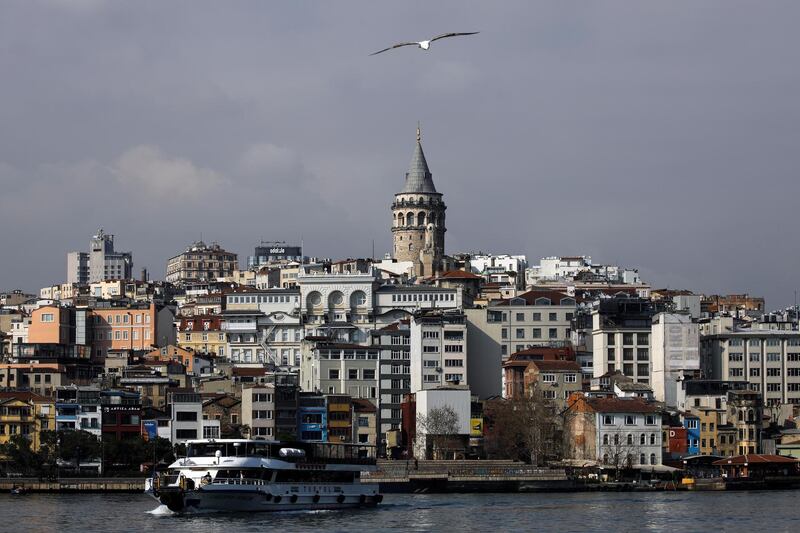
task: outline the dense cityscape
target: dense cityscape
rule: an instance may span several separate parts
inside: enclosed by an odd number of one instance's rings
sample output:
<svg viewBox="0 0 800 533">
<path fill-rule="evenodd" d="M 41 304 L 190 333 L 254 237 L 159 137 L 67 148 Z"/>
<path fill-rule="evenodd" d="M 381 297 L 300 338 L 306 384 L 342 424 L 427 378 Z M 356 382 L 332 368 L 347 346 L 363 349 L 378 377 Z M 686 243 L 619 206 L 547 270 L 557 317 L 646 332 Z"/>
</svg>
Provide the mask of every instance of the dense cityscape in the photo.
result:
<svg viewBox="0 0 800 533">
<path fill-rule="evenodd" d="M 5 477 L 109 476 L 142 473 L 165 467 L 190 440 L 235 438 L 371 445 L 383 466 L 380 479 L 447 461 L 487 461 L 495 465 L 524 465 L 567 478 L 601 481 L 684 479 L 685 483 L 767 482 L 777 477 L 797 481 L 800 434 L 795 422 L 800 404 L 800 333 L 796 308 L 769 311 L 763 298 L 746 294 L 716 295 L 653 287 L 632 267 L 596 263 L 587 256 L 543 257 L 536 264 L 523 255 L 478 252 L 446 253 L 446 197 L 434 184 L 418 131 L 409 168 L 394 197 L 385 223 L 393 241 L 392 253 L 382 258 L 322 258 L 305 256 L 301 243 L 259 242 L 246 260 L 217 243 L 195 242 L 166 260 L 166 278 L 156 280 L 145 268 L 136 273 L 133 253 L 117 250 L 124 241 L 100 228 L 89 240 L 88 251 L 66 251 L 66 277 L 34 294 L 12 289 L 0 294 L 0 468 Z"/>
</svg>

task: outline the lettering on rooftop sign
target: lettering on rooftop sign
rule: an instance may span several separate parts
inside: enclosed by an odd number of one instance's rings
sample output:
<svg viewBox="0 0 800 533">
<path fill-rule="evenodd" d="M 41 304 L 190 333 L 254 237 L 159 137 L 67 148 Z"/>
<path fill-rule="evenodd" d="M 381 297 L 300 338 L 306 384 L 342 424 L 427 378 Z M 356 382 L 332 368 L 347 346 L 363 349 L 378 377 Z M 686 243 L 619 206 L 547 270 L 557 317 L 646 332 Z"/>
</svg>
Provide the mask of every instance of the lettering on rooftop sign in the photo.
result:
<svg viewBox="0 0 800 533">
<path fill-rule="evenodd" d="M 281 254 L 285 253 L 285 249 L 283 248 L 270 248 L 269 253 L 276 254 Z"/>
</svg>

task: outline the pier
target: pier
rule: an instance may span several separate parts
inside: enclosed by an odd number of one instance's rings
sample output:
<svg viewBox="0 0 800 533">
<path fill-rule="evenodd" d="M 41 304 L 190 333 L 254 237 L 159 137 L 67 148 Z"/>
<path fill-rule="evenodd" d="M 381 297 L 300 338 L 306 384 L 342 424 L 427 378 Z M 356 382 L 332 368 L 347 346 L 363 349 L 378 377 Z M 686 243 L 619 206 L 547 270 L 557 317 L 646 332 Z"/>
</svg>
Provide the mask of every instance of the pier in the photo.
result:
<svg viewBox="0 0 800 533">
<path fill-rule="evenodd" d="M 366 472 L 362 474 L 362 483 L 379 483 L 383 492 L 465 492 L 482 491 L 505 492 L 559 490 L 570 490 L 573 486 L 564 469 L 555 469 L 538 467 L 514 461 L 493 460 L 433 461 L 378 461 L 376 472 Z"/>
<path fill-rule="evenodd" d="M 111 492 L 124 493 L 136 493 L 144 491 L 144 478 L 62 478 L 58 480 L 40 480 L 36 478 L 7 478 L 0 480 L 0 492 L 8 493 L 15 487 L 20 487 L 29 492 L 44 493 L 84 493 L 88 492 L 101 493 Z"/>
</svg>

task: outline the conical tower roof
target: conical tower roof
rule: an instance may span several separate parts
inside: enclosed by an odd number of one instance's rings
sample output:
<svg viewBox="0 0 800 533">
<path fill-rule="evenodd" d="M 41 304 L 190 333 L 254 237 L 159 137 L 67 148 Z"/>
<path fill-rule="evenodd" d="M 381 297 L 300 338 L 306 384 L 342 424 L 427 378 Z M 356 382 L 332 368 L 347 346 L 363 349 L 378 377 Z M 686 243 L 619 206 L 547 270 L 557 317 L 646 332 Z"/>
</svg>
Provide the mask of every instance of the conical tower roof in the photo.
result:
<svg viewBox="0 0 800 533">
<path fill-rule="evenodd" d="M 405 184 L 402 193 L 437 193 L 432 178 L 421 144 L 421 132 L 419 126 L 417 129 L 417 141 L 409 168 L 406 177 Z"/>
</svg>

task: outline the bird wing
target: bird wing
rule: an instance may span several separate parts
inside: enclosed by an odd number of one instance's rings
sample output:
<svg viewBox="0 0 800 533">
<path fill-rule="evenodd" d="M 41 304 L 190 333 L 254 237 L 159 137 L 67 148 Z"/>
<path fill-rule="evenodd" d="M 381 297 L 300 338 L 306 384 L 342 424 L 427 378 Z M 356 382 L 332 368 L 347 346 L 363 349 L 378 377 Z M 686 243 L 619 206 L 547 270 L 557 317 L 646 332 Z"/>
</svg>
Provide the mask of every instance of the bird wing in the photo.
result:
<svg viewBox="0 0 800 533">
<path fill-rule="evenodd" d="M 419 45 L 419 43 L 417 42 L 402 42 L 404 43 L 399 43 L 371 54 L 369 55 L 374 55 L 378 54 L 397 48 L 405 46 L 414 45 Z"/>
<path fill-rule="evenodd" d="M 431 39 L 430 42 L 432 42 L 441 39 L 450 37 L 459 36 L 473 35 L 478 33 L 480 32 L 458 32 L 454 33 L 448 33 L 442 34 Z"/>
</svg>

